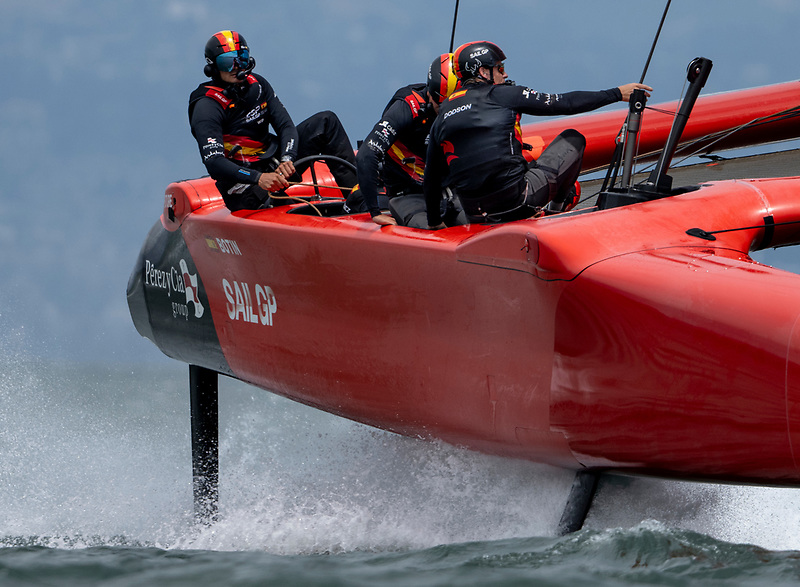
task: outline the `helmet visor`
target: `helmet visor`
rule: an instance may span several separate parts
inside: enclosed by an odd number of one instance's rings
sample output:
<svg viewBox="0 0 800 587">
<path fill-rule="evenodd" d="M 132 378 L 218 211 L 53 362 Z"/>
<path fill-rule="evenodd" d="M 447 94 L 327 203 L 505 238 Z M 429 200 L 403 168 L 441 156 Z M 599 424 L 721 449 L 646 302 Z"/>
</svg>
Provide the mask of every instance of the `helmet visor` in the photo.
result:
<svg viewBox="0 0 800 587">
<path fill-rule="evenodd" d="M 230 72 L 237 68 L 241 70 L 246 70 L 249 62 L 249 51 L 246 49 L 242 49 L 238 51 L 231 51 L 220 54 L 216 59 L 217 68 L 222 72 Z"/>
</svg>

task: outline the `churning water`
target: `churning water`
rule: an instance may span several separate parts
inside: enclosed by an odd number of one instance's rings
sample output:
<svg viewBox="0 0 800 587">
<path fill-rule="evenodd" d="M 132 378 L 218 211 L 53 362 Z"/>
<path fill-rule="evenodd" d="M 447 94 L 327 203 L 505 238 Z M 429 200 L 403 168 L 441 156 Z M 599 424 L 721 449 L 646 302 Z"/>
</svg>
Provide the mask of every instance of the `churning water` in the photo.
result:
<svg viewBox="0 0 800 587">
<path fill-rule="evenodd" d="M 555 530 L 572 476 L 544 466 L 474 454 L 445 445 L 400 437 L 339 419 L 223 377 L 220 382 L 221 521 L 209 527 L 193 523 L 187 368 L 179 363 L 131 367 L 20 362 L 6 356 L 0 383 L 0 584 L 106 585 L 395 584 L 401 585 L 516 584 L 534 580 L 545 584 L 717 582 L 735 584 L 800 580 L 799 492 L 788 490 L 732 487 L 609 477 L 602 484 L 585 530 L 568 537 L 555 537 Z"/>
</svg>

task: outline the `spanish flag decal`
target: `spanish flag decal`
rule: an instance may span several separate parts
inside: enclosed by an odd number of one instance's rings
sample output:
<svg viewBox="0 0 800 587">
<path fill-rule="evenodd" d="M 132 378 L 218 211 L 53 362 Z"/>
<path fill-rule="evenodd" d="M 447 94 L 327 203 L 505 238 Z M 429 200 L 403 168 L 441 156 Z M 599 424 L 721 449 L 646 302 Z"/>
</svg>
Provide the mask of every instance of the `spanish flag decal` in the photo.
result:
<svg viewBox="0 0 800 587">
<path fill-rule="evenodd" d="M 214 35 L 219 42 L 221 47 L 224 48 L 224 52 L 237 51 L 240 49 L 240 45 L 239 34 L 234 31 L 227 30 L 225 31 L 220 31 Z"/>
</svg>

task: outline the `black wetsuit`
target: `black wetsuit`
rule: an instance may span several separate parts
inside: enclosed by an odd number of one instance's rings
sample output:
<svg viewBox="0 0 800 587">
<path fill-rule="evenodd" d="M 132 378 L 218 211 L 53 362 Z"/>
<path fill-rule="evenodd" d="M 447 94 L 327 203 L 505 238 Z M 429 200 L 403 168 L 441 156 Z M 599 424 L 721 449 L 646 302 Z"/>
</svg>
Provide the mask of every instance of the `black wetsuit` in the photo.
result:
<svg viewBox="0 0 800 587">
<path fill-rule="evenodd" d="M 473 82 L 453 94 L 443 103 L 432 129 L 426 157 L 427 165 L 424 183 L 429 225 L 434 226 L 441 222 L 439 203 L 442 187 L 449 187 L 457 194 L 465 210 L 472 220 L 482 216 L 502 213 L 519 205 L 524 198 L 528 165 L 522 154 L 523 147 L 520 123 L 521 114 L 540 115 L 567 115 L 589 111 L 622 100 L 619 88 L 594 92 L 578 91 L 561 94 L 545 94 L 520 86 Z M 572 159 L 582 157 L 582 136 L 574 130 L 580 141 L 570 134 L 567 141 L 559 141 L 556 150 L 566 143 Z M 537 170 L 546 189 L 550 173 L 546 167 Z M 547 148 L 539 160 L 546 160 Z M 567 161 L 566 166 L 575 167 Z"/>
<path fill-rule="evenodd" d="M 192 133 L 197 141 L 203 161 L 210 176 L 214 179 L 227 207 L 233 210 L 259 208 L 265 204 L 269 194 L 257 186 L 261 173 L 273 171 L 280 161 L 293 161 L 311 154 L 323 154 L 334 155 L 355 164 L 352 146 L 339 120 L 334 113 L 328 111 L 319 113 L 295 126 L 289 114 L 266 79 L 256 74 L 249 74 L 242 83 L 226 85 L 219 79 L 211 80 L 198 86 L 189 98 L 189 116 Z M 352 187 L 355 183 L 355 173 L 343 165 L 329 164 L 331 170 L 340 187 Z M 270 132 L 270 125 L 277 135 Z"/>
<path fill-rule="evenodd" d="M 369 211 L 373 217 L 381 213 L 378 202 L 379 186 L 381 179 L 386 188 L 387 196 L 391 197 L 415 193 L 421 194 L 425 168 L 426 140 L 435 116 L 434 111 L 427 105 L 426 84 L 404 86 L 396 92 L 384 110 L 381 120 L 375 125 L 358 150 L 357 159 L 359 189 L 348 201 L 348 206 L 354 211 Z"/>
</svg>

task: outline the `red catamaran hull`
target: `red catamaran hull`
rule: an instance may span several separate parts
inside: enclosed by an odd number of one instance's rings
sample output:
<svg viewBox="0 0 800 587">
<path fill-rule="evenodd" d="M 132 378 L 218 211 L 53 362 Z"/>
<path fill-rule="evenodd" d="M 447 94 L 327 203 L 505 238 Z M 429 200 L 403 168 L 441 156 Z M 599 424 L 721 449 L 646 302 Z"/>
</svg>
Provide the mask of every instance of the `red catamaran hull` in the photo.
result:
<svg viewBox="0 0 800 587">
<path fill-rule="evenodd" d="M 534 460 L 568 468 L 610 468 L 678 477 L 793 485 L 800 484 L 800 325 L 800 277 L 753 262 L 746 254 L 753 249 L 800 242 L 799 225 L 775 226 L 800 219 L 800 178 L 718 182 L 676 196 L 619 208 L 561 215 L 494 226 L 463 226 L 434 232 L 402 227 L 378 227 L 365 215 L 322 217 L 311 215 L 306 205 L 230 214 L 210 179 L 170 184 L 165 212 L 148 237 L 128 287 L 129 302 L 136 327 L 170 357 L 223 373 L 338 415 L 403 434 L 434 437 L 485 452 Z M 610 147 L 585 129 L 620 125 L 621 115 L 615 112 L 569 120 L 589 137 L 588 160 Z M 712 120 L 730 97 L 696 106 L 695 125 L 721 130 Z M 685 233 L 695 226 L 709 231 L 746 227 L 707 241 Z M 526 128 L 526 137 L 556 135 L 551 122 Z M 788 103 L 786 83 L 776 90 Z"/>
</svg>

